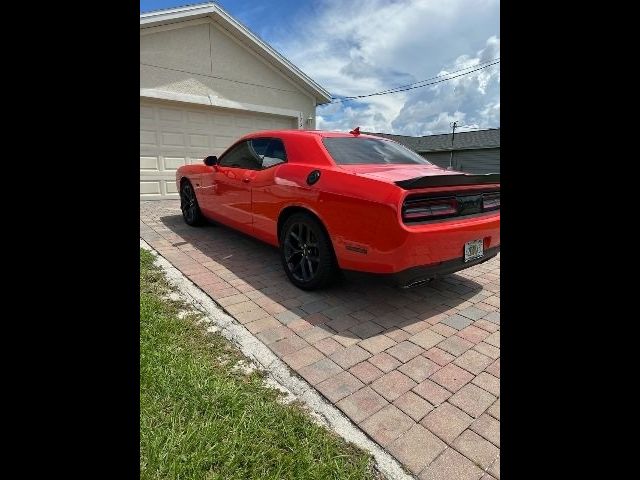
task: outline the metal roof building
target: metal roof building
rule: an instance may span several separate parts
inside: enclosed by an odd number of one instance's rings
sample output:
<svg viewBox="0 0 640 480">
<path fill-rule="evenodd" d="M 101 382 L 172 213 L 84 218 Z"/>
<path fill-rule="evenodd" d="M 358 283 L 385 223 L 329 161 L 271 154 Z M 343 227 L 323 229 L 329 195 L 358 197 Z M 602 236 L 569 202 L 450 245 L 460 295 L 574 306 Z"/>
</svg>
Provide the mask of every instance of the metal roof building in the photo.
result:
<svg viewBox="0 0 640 480">
<path fill-rule="evenodd" d="M 362 132 L 369 134 L 392 139 L 410 148 L 426 158 L 433 163 L 442 167 L 448 167 L 451 159 L 453 169 L 471 173 L 500 173 L 500 129 L 490 129 L 456 133 L 452 143 L 452 134 L 433 135 L 418 137 L 369 132 Z"/>
</svg>

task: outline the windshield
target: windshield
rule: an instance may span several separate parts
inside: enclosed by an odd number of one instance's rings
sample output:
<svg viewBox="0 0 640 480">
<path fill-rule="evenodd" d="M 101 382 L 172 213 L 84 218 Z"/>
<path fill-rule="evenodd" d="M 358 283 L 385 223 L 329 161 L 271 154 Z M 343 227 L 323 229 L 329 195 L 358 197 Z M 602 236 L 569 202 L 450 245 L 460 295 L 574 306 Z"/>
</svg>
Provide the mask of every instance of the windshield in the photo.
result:
<svg viewBox="0 0 640 480">
<path fill-rule="evenodd" d="M 432 164 L 421 156 L 398 143 L 380 138 L 370 138 L 328 137 L 323 139 L 323 143 L 333 159 L 338 164 Z"/>
</svg>

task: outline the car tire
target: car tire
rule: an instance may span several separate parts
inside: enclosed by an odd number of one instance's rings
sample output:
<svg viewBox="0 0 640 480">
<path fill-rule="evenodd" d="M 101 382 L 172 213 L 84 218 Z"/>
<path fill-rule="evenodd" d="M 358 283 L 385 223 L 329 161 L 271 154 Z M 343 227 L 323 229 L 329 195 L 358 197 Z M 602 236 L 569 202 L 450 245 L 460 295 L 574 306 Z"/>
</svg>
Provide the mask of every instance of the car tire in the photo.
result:
<svg viewBox="0 0 640 480">
<path fill-rule="evenodd" d="M 282 265 L 290 281 L 299 288 L 306 290 L 314 290 L 328 286 L 335 278 L 338 268 L 331 241 L 321 223 L 312 215 L 305 213 L 296 213 L 287 219 L 282 228 L 279 236 Z"/>
<path fill-rule="evenodd" d="M 198 226 L 202 224 L 204 219 L 200 210 L 196 195 L 191 183 L 187 180 L 182 183 L 180 191 L 181 208 L 185 222 L 186 223 L 191 226 Z"/>
</svg>

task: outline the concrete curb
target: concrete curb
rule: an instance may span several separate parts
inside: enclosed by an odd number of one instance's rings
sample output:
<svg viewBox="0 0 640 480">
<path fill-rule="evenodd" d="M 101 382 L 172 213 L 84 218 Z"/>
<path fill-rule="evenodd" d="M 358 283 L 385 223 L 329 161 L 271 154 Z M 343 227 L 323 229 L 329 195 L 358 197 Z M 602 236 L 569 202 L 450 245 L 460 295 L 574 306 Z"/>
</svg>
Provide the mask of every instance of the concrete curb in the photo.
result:
<svg viewBox="0 0 640 480">
<path fill-rule="evenodd" d="M 211 325 L 222 335 L 236 345 L 242 353 L 262 369 L 268 378 L 296 397 L 300 402 L 306 406 L 318 421 L 347 441 L 370 453 L 374 457 L 377 469 L 389 480 L 412 480 L 416 478 L 405 472 L 400 463 L 376 443 L 371 440 L 338 409 L 324 399 L 313 387 L 300 377 L 293 375 L 287 365 L 232 317 L 226 313 L 208 296 L 141 238 L 140 247 L 153 253 L 156 258 L 156 264 L 161 267 L 170 283 L 178 289 L 184 300 L 206 315 Z"/>
</svg>

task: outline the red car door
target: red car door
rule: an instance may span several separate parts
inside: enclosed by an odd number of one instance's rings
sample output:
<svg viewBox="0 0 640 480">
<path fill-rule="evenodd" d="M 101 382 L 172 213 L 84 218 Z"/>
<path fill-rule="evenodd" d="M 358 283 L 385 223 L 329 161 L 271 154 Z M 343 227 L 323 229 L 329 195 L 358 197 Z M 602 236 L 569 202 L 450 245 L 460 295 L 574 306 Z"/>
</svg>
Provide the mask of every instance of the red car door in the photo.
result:
<svg viewBox="0 0 640 480">
<path fill-rule="evenodd" d="M 261 145 L 254 145 L 261 156 L 261 170 L 251 173 L 250 183 L 251 187 L 253 222 L 253 235 L 269 243 L 277 242 L 277 220 L 282 199 L 274 194 L 274 178 L 279 165 L 286 162 L 286 154 L 284 145 L 281 139 L 271 138 L 263 149 Z"/>
<path fill-rule="evenodd" d="M 252 139 L 240 142 L 221 156 L 211 175 L 204 179 L 201 188 L 202 209 L 204 214 L 241 231 L 252 233 L 251 181 L 256 172 L 260 169 L 261 158 L 254 149 L 252 143 L 257 141 Z"/>
</svg>

